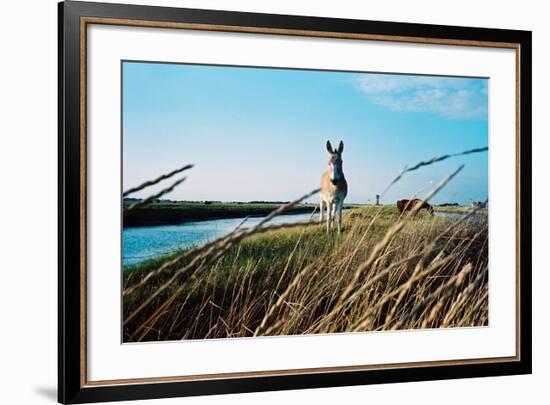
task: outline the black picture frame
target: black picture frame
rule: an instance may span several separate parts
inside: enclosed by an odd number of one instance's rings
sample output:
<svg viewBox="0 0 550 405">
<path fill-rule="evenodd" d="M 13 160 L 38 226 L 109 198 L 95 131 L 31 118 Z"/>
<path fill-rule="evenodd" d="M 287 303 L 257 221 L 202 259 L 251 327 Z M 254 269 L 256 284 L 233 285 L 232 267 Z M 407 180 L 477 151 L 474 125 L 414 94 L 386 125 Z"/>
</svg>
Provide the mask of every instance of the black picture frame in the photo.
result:
<svg viewBox="0 0 550 405">
<path fill-rule="evenodd" d="M 532 364 L 531 217 L 531 162 L 532 32 L 526 31 L 326 18 L 144 6 L 67 1 L 58 4 L 59 51 L 58 82 L 59 167 L 58 174 L 59 193 L 58 254 L 59 263 L 58 348 L 58 400 L 62 403 L 78 403 L 279 390 L 360 385 L 398 382 L 522 374 L 531 373 Z M 86 219 L 82 206 L 84 189 L 82 139 L 79 135 L 85 128 L 85 113 L 80 106 L 84 89 L 81 82 L 82 19 L 87 17 L 140 21 L 199 24 L 222 26 L 353 34 L 390 37 L 405 41 L 409 38 L 426 39 L 428 43 L 442 41 L 467 41 L 516 44 L 519 51 L 520 92 L 519 97 L 519 183 L 521 190 L 518 201 L 520 207 L 518 232 L 521 236 L 519 250 L 519 347 L 519 359 L 509 362 L 442 365 L 420 365 L 412 367 L 389 368 L 249 377 L 220 378 L 207 380 L 122 384 L 87 385 L 81 374 L 85 363 L 82 356 L 82 348 L 85 343 L 86 331 L 81 322 L 86 293 L 82 286 L 84 275 L 80 270 L 86 247 L 85 233 L 82 228 L 82 221 Z"/>
</svg>

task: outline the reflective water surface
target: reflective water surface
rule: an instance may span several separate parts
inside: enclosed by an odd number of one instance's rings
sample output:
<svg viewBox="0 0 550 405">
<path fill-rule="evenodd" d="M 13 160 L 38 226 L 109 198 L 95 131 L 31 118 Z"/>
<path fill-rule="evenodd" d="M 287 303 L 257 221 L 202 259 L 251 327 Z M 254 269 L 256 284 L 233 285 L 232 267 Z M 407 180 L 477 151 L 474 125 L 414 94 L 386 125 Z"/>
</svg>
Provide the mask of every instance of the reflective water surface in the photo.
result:
<svg viewBox="0 0 550 405">
<path fill-rule="evenodd" d="M 230 218 L 204 221 L 189 222 L 176 225 L 170 225 L 123 228 L 123 234 L 122 245 L 123 267 L 131 266 L 156 257 L 164 255 L 179 249 L 200 245 L 229 233 L 233 230 L 242 222 L 244 218 Z M 281 215 L 271 220 L 270 224 L 306 222 L 311 218 L 310 212 L 301 214 Z M 249 217 L 243 226 L 250 227 L 261 221 L 263 217 Z M 317 213 L 314 218 L 319 218 Z"/>
</svg>

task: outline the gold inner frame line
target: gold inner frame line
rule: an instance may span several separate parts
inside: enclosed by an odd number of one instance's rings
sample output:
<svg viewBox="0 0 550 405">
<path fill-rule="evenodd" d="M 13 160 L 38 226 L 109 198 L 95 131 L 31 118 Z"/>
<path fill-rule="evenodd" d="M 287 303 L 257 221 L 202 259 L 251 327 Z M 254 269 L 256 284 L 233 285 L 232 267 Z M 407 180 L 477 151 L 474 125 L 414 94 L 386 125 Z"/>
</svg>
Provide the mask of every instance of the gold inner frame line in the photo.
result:
<svg viewBox="0 0 550 405">
<path fill-rule="evenodd" d="M 450 39 L 333 32 L 240 26 L 218 25 L 109 18 L 81 17 L 80 23 L 80 238 L 81 259 L 80 264 L 80 387 L 123 385 L 134 384 L 214 380 L 219 379 L 327 373 L 441 366 L 512 362 L 521 360 L 520 345 L 520 239 L 520 155 L 520 54 L 521 48 L 519 43 L 470 40 L 454 40 Z M 506 357 L 446 360 L 363 365 L 260 371 L 209 374 L 91 381 L 87 377 L 87 224 L 87 28 L 88 24 L 139 27 L 246 33 L 362 40 L 461 46 L 515 49 L 516 58 L 516 274 L 516 355 Z"/>
</svg>

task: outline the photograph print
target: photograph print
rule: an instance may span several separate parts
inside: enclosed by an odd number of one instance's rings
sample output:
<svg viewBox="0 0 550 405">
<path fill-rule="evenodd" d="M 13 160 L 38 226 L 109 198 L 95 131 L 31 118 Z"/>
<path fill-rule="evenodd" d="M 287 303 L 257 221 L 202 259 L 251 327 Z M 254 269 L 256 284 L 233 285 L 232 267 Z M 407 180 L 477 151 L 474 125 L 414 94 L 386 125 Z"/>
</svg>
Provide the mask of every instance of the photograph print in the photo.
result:
<svg viewBox="0 0 550 405">
<path fill-rule="evenodd" d="M 121 255 L 123 343 L 199 339 L 251 338 L 318 334 L 387 332 L 412 329 L 489 327 L 488 234 L 488 78 L 412 75 L 405 72 L 362 72 L 169 63 L 149 61 L 122 61 L 122 250 Z"/>
</svg>

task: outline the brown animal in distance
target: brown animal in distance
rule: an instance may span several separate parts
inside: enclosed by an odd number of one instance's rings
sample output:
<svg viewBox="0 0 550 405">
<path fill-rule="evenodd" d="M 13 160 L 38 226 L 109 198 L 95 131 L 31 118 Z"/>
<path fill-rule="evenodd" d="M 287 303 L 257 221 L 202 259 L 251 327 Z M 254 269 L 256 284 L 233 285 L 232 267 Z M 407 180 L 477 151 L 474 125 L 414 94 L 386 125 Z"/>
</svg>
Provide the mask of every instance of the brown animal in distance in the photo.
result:
<svg viewBox="0 0 550 405">
<path fill-rule="evenodd" d="M 413 211 L 416 207 L 418 203 L 420 206 L 415 214 L 422 209 L 426 209 L 429 214 L 433 216 L 433 206 L 426 202 L 419 199 L 411 199 L 413 200 L 403 199 L 405 200 L 400 200 L 396 203 L 399 214 L 403 214 L 406 211 Z"/>
</svg>

